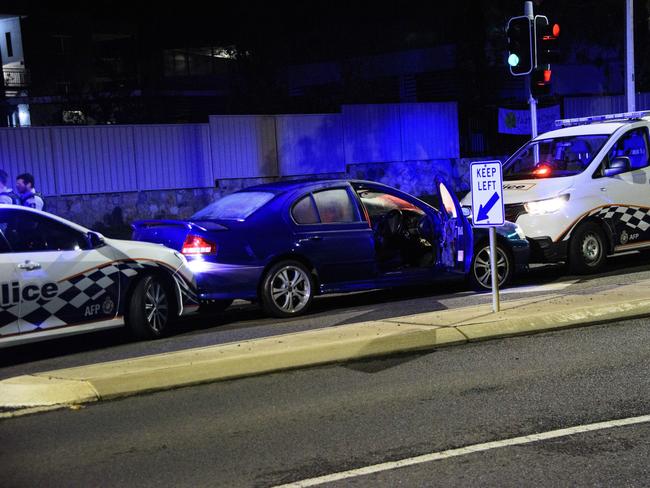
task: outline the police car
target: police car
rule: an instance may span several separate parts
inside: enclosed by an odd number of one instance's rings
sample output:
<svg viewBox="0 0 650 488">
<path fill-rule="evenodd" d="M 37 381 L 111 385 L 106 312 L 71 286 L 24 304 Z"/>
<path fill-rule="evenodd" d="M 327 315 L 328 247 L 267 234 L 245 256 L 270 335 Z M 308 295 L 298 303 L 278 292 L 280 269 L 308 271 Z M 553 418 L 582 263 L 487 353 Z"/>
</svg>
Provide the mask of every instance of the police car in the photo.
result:
<svg viewBox="0 0 650 488">
<path fill-rule="evenodd" d="M 650 177 L 649 142 L 650 112 L 634 112 L 555 121 L 558 129 L 540 135 L 526 144 L 503 164 L 505 219 L 518 223 L 531 244 L 531 262 L 568 261 L 574 272 L 594 272 L 601 268 L 607 256 L 632 250 L 650 248 Z M 462 200 L 464 205 L 471 206 L 471 193 Z"/>
<path fill-rule="evenodd" d="M 42 211 L 11 205 L 0 205 L 0 347 L 125 325 L 139 338 L 155 338 L 163 335 L 174 318 L 194 312 L 198 309 L 194 279 L 182 254 L 162 246 L 138 242 L 109 239 L 73 223 Z"/>
</svg>

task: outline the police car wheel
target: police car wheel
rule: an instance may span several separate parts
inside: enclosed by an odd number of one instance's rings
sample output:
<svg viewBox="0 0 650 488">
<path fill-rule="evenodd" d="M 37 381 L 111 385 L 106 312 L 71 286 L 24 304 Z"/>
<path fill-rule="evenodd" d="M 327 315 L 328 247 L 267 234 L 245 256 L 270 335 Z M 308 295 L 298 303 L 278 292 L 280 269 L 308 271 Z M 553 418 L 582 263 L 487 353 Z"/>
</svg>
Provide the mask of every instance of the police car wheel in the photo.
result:
<svg viewBox="0 0 650 488">
<path fill-rule="evenodd" d="M 261 285 L 261 299 L 264 310 L 269 314 L 275 317 L 288 317 L 300 315 L 307 311 L 313 299 L 315 284 L 311 273 L 302 263 L 295 261 L 282 261 L 271 267 L 266 273 Z"/>
<path fill-rule="evenodd" d="M 606 257 L 606 243 L 605 236 L 601 228 L 597 224 L 591 223 L 585 223 L 577 229 L 572 238 L 570 244 L 569 263 L 572 272 L 581 274 L 588 273 L 594 273 L 600 270 L 604 264 Z"/>
<path fill-rule="evenodd" d="M 128 324 L 136 337 L 143 339 L 151 339 L 163 336 L 167 332 L 172 316 L 172 308 L 171 297 L 164 283 L 158 278 L 154 276 L 146 276 L 137 283 L 133 291 L 129 305 Z"/>
<path fill-rule="evenodd" d="M 477 290 L 490 290 L 492 286 L 491 279 L 490 246 L 487 241 L 478 245 L 475 250 L 469 275 L 470 285 Z M 501 244 L 497 243 L 496 263 L 499 280 L 498 284 L 500 288 L 506 286 L 512 277 L 514 267 L 512 258 L 509 252 Z"/>
</svg>

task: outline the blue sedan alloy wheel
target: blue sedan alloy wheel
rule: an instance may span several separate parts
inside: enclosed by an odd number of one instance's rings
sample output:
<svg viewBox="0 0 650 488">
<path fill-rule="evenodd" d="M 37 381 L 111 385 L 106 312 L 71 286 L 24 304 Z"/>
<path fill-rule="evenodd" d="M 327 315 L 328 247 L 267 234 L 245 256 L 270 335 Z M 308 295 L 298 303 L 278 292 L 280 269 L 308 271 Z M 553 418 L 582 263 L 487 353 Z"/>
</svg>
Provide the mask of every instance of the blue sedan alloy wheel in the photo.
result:
<svg viewBox="0 0 650 488">
<path fill-rule="evenodd" d="M 478 290 L 492 289 L 491 277 L 490 248 L 489 243 L 483 243 L 476 248 L 472 264 L 470 275 L 470 280 L 474 288 Z M 508 252 L 499 244 L 497 244 L 496 262 L 499 288 L 505 286 L 511 278 L 513 270 L 512 260 Z"/>
<path fill-rule="evenodd" d="M 311 273 L 304 265 L 295 261 L 283 261 L 270 268 L 265 277 L 262 292 L 262 303 L 267 312 L 277 317 L 286 317 L 299 315 L 307 310 L 313 298 L 314 285 Z"/>
</svg>

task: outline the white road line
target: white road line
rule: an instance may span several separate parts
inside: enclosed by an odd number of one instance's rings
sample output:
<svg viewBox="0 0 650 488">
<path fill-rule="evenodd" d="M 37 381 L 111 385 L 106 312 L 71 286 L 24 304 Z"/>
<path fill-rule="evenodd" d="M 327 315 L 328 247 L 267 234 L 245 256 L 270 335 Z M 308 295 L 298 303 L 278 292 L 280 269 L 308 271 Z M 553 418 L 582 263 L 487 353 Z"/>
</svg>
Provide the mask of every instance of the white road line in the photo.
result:
<svg viewBox="0 0 650 488">
<path fill-rule="evenodd" d="M 465 447 L 432 453 L 404 459 L 331 474 L 277 486 L 274 488 L 300 488 L 320 485 L 328 483 L 358 477 L 419 464 L 486 451 L 494 449 L 526 444 L 588 432 L 643 423 L 650 422 L 650 415 L 642 416 L 583 425 L 497 441 L 471 445 Z"/>
</svg>

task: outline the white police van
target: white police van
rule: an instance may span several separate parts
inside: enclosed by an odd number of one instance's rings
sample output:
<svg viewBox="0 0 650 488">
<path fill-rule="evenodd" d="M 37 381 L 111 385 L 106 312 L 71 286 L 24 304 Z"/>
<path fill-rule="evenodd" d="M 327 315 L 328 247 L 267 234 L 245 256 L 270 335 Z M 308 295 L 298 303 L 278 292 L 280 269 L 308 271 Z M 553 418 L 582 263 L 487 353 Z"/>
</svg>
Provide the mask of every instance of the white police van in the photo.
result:
<svg viewBox="0 0 650 488">
<path fill-rule="evenodd" d="M 11 205 L 0 205 L 0 347 L 97 330 L 128 325 L 136 336 L 143 338 L 155 338 L 164 334 L 175 317 L 192 313 L 198 309 L 194 278 L 183 255 L 162 246 L 148 243 L 109 239 L 73 223 L 42 211 Z"/>
<path fill-rule="evenodd" d="M 634 250 L 650 248 L 650 175 L 649 142 L 650 112 L 634 112 L 556 121 L 558 129 L 540 135 L 526 144 L 503 164 L 505 219 L 519 224 L 531 244 L 531 262 L 549 262 L 568 261 L 574 272 L 594 272 L 600 269 L 608 255 Z M 471 193 L 462 200 L 464 206 L 471 206 Z"/>
</svg>

